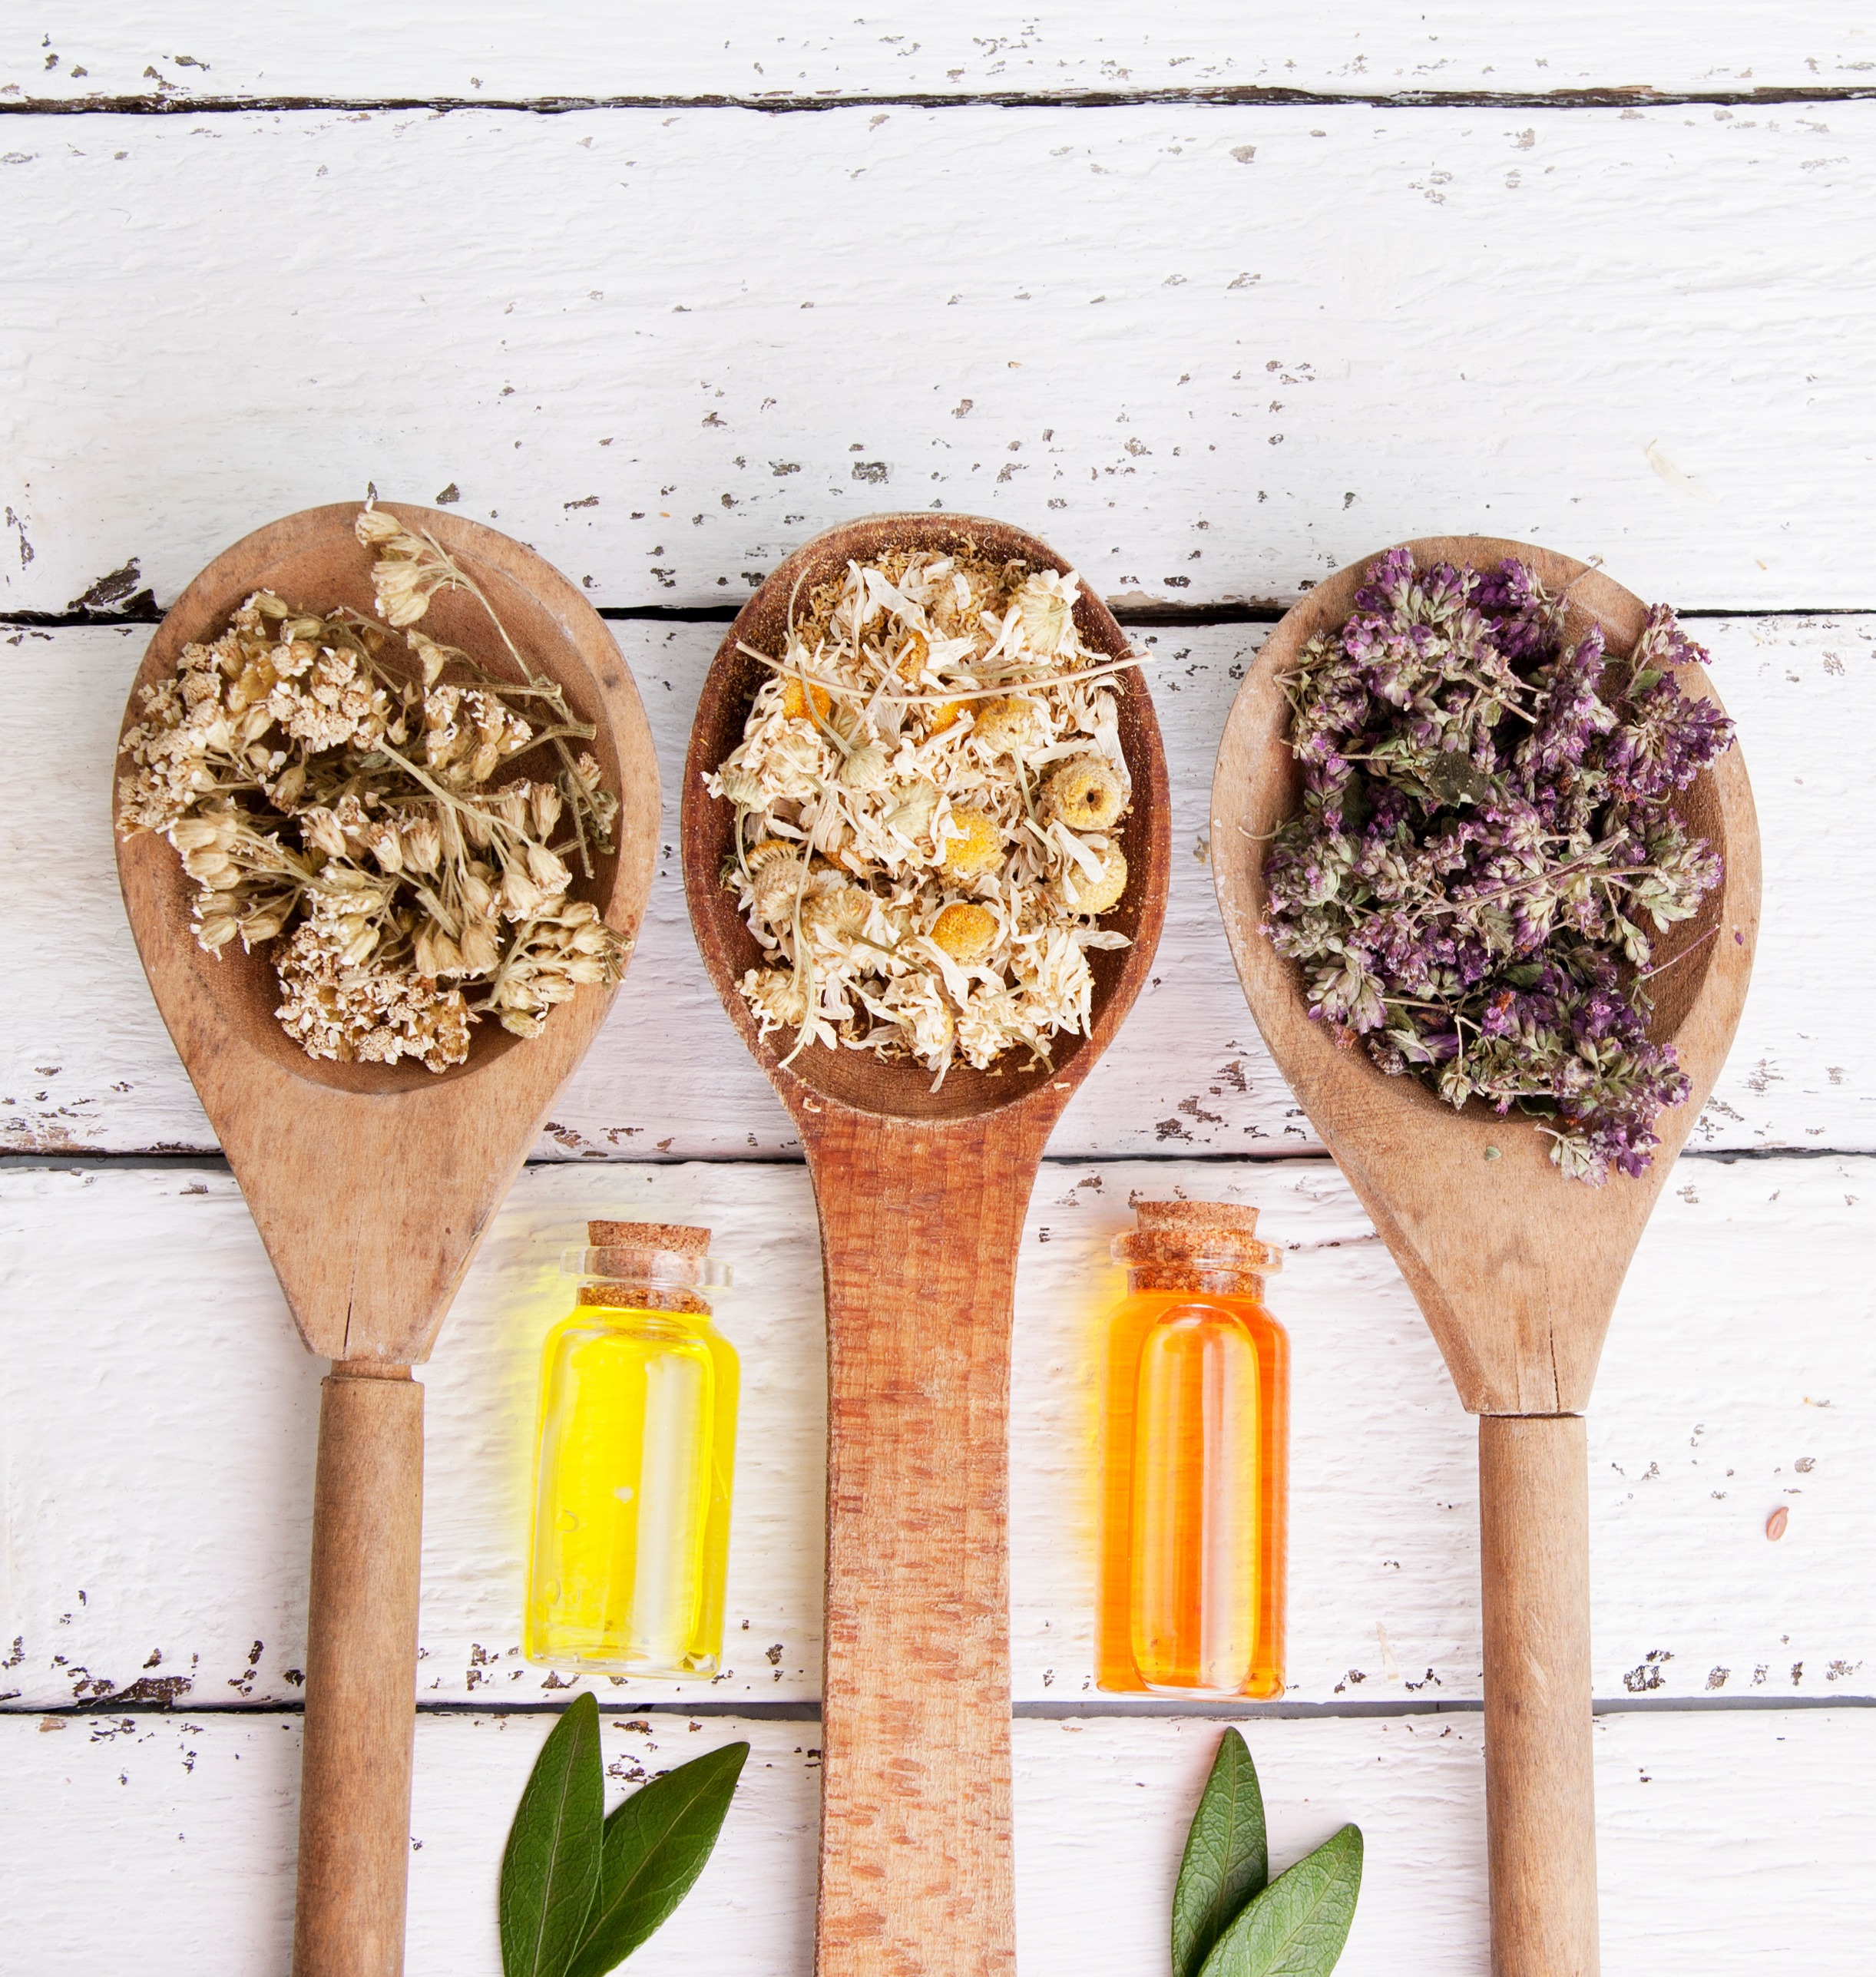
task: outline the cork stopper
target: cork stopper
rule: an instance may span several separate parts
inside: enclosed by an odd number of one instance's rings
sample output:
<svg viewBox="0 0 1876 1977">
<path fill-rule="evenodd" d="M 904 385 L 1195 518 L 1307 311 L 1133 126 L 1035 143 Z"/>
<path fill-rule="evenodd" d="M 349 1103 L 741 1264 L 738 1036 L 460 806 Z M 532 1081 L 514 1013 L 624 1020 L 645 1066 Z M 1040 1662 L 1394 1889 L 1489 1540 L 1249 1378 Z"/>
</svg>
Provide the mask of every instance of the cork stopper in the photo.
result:
<svg viewBox="0 0 1876 1977">
<path fill-rule="evenodd" d="M 589 1248 L 567 1253 L 570 1263 L 584 1278 L 577 1296 L 580 1305 L 680 1312 L 708 1316 L 712 1307 L 703 1286 L 726 1281 L 727 1273 L 712 1265 L 708 1256 L 710 1230 L 700 1227 L 643 1222 L 594 1219 L 587 1224 Z"/>
<path fill-rule="evenodd" d="M 626 1247 L 672 1252 L 679 1255 L 700 1257 L 708 1252 L 710 1230 L 692 1226 L 632 1221 L 590 1220 L 587 1225 L 589 1244 L 594 1248 Z"/>
<path fill-rule="evenodd" d="M 1259 1212 L 1257 1208 L 1230 1203 L 1175 1200 L 1136 1202 L 1136 1230 L 1115 1238 L 1111 1248 L 1114 1260 L 1127 1266 L 1134 1291 L 1170 1290 L 1254 1297 L 1259 1294 L 1261 1278 L 1281 1269 L 1281 1251 L 1255 1235 Z"/>
</svg>

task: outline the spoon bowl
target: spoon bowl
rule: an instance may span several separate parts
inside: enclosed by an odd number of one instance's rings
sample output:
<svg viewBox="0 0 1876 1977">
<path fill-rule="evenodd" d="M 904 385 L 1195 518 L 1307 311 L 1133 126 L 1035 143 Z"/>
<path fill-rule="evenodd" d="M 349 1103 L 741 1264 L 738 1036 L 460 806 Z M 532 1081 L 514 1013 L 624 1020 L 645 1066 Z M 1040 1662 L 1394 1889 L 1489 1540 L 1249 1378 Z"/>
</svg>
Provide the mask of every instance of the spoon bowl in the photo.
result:
<svg viewBox="0 0 1876 1977">
<path fill-rule="evenodd" d="M 1311 1019 L 1298 967 L 1276 954 L 1264 931 L 1263 846 L 1301 805 L 1302 775 L 1288 746 L 1290 710 L 1280 682 L 1311 636 L 1345 623 L 1373 557 L 1314 590 L 1275 628 L 1236 696 L 1220 745 L 1212 799 L 1213 864 L 1219 903 L 1245 993 L 1269 1050 L 1392 1252 L 1436 1338 L 1465 1408 L 1481 1417 L 1481 1524 L 1486 1645 L 1486 1732 L 1495 1977 L 1588 1977 L 1597 1967 L 1593 1809 L 1590 1779 L 1585 1409 L 1612 1309 L 1650 1211 L 1722 1065 L 1742 1007 L 1758 928 L 1760 851 L 1749 779 L 1736 743 L 1681 795 L 1678 814 L 1721 855 L 1724 876 L 1694 917 L 1659 941 L 1653 1036 L 1673 1044 L 1692 1089 L 1685 1103 L 1659 1115 L 1653 1165 L 1639 1179 L 1616 1175 L 1596 1189 L 1564 1178 L 1534 1123 L 1474 1102 L 1457 1112 L 1411 1076 L 1388 1077 L 1360 1050 L 1338 1049 L 1328 1026 Z M 1500 539 L 1461 537 L 1409 543 L 1418 567 L 1441 561 L 1484 570 L 1514 557 L 1571 601 L 1570 638 L 1600 623 L 1612 660 L 1626 656 L 1646 623 L 1646 607 L 1600 573 L 1558 553 Z M 1702 667 L 1677 669 L 1682 691 L 1719 703 Z"/>
<path fill-rule="evenodd" d="M 422 1471 L 422 1390 L 409 1367 L 425 1358 L 475 1246 L 536 1137 L 554 1096 L 604 1020 L 613 990 L 584 987 L 529 1040 L 479 1023 L 465 1063 L 439 1076 L 417 1064 L 340 1064 L 309 1059 L 278 1026 L 270 957 L 201 950 L 190 927 L 190 888 L 171 846 L 147 832 L 117 841 L 126 914 L 159 1009 L 249 1205 L 305 1344 L 335 1363 L 323 1387 L 316 1489 L 294 1965 L 298 1977 L 395 1977 L 402 1964 L 414 1701 Z M 640 921 L 656 855 L 660 804 L 650 733 L 628 669 L 603 623 L 567 581 L 521 544 L 458 516 L 399 505 L 387 511 L 434 537 L 481 586 L 530 666 L 562 686 L 577 716 L 597 727 L 591 747 L 622 802 L 611 853 L 575 884 L 630 947 Z M 138 689 L 174 673 L 185 645 L 213 640 L 249 595 L 270 588 L 299 610 L 373 611 L 369 554 L 353 535 L 356 503 L 308 510 L 263 527 L 218 556 L 185 590 L 151 641 L 126 710 L 126 729 L 142 715 Z M 433 600 L 425 628 L 442 640 L 482 655 L 499 649 L 495 632 L 472 597 L 443 591 Z M 511 779 L 535 765 L 524 753 L 508 759 Z"/>
<path fill-rule="evenodd" d="M 1133 782 L 1132 810 L 1122 829 L 1129 886 L 1103 923 L 1128 934 L 1130 947 L 1090 955 L 1096 982 L 1088 1035 L 1058 1038 L 1048 1066 L 950 1071 L 936 1093 L 930 1072 L 857 1050 L 810 1046 L 783 1063 L 794 1036 L 762 1040 L 736 983 L 763 955 L 720 878 L 736 828 L 732 805 L 708 796 L 703 781 L 738 744 L 763 667 L 739 648 L 780 654 L 794 596 L 895 550 L 929 549 L 1066 572 L 1068 565 L 1035 537 L 990 520 L 915 513 L 855 522 L 811 541 L 770 575 L 733 625 L 705 682 L 684 774 L 683 840 L 687 897 L 698 945 L 728 1014 L 798 1123 L 815 1188 L 822 1231 L 829 1341 L 829 1501 L 818 1971 L 822 1977 L 872 1977 L 885 1969 L 933 1977 L 1009 1977 L 1015 1965 L 1011 1850 L 1007 1535 L 1007 1387 L 1016 1253 L 1044 1143 L 1064 1105 L 1108 1044 L 1146 980 L 1164 915 L 1170 847 L 1166 767 L 1150 696 L 1137 673 L 1118 675 L 1120 734 Z M 1084 588 L 1075 610 L 1084 642 L 1103 658 L 1128 656 L 1126 638 L 1100 600 Z"/>
<path fill-rule="evenodd" d="M 808 543 L 766 580 L 740 613 L 708 674 L 693 727 L 683 795 L 683 852 L 694 931 L 711 977 L 746 1045 L 787 1098 L 798 1087 L 852 1112 L 908 1119 L 957 1120 L 1005 1110 L 1044 1090 L 1077 1083 L 1104 1048 L 1145 980 L 1163 916 L 1166 815 L 1163 756 L 1150 699 L 1138 673 L 1117 674 L 1119 732 L 1134 784 L 1134 801 L 1116 833 L 1128 863 L 1130 885 L 1101 923 L 1128 936 L 1129 947 L 1088 954 L 1095 984 L 1090 1033 L 1054 1039 L 1051 1065 L 977 1069 L 959 1062 L 934 1093 L 931 1074 L 915 1064 L 885 1063 L 872 1053 L 810 1044 L 783 1068 L 793 1033 L 763 1039 L 736 984 L 746 970 L 769 962 L 720 875 L 734 847 L 735 810 L 704 793 L 701 782 L 739 742 L 752 699 L 769 670 L 741 647 L 778 656 L 785 646 L 791 607 L 823 583 L 842 578 L 849 560 L 869 561 L 899 550 L 941 550 L 1066 572 L 1069 566 L 1037 540 L 1001 522 L 916 512 L 871 518 L 832 530 Z M 1107 607 L 1085 588 L 1076 608 L 1082 640 L 1104 660 L 1127 658 L 1132 648 Z"/>
</svg>

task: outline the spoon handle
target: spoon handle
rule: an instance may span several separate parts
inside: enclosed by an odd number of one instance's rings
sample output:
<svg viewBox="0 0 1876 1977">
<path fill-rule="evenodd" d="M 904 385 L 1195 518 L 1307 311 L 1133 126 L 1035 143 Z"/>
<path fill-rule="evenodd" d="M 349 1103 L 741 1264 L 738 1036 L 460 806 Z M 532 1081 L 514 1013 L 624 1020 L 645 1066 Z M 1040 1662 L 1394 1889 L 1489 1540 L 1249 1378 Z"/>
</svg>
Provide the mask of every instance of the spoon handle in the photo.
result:
<svg viewBox="0 0 1876 1977">
<path fill-rule="evenodd" d="M 1586 1427 L 1581 1416 L 1481 1416 L 1480 1423 L 1481 1564 L 1485 1655 L 1484 1727 L 1493 1977 L 1596 1977 L 1600 1967 L 1593 1763 Z"/>
<path fill-rule="evenodd" d="M 1007 1397 L 1014 1271 L 1024 1220 L 1045 1129 L 1018 1113 L 927 1122 L 847 1113 L 803 1120 L 822 1225 L 829 1338 L 829 1489 L 818 1977 L 872 1977 L 888 1970 L 931 1977 L 1013 1977 L 1015 1958 L 1011 1850 L 1007 1542 Z"/>
<path fill-rule="evenodd" d="M 293 1971 L 295 1977 L 399 1977 L 403 1962 L 414 1717 L 422 1504 L 423 1389 L 404 1366 L 355 1360 L 336 1363 L 323 1387 L 316 1485 Z"/>
</svg>

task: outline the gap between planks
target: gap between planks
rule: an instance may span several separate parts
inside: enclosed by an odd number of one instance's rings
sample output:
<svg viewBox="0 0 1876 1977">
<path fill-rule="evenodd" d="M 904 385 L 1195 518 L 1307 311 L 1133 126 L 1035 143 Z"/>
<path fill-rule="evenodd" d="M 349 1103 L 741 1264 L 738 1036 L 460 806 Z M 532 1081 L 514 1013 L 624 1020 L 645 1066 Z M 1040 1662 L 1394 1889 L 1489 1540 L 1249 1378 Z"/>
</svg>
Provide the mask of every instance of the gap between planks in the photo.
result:
<svg viewBox="0 0 1876 1977">
<path fill-rule="evenodd" d="M 1012 1720 L 1065 1722 L 1095 1720 L 1292 1721 L 1391 1719 L 1482 1714 L 1482 1700 L 1463 1698 L 1418 1702 L 1284 1702 L 1116 1697 L 1060 1702 L 1016 1700 L 1011 1705 Z M 0 1721 L 11 1717 L 79 1721 L 144 1716 L 176 1718 L 303 1715 L 304 1703 L 286 1699 L 190 1705 L 139 1698 L 120 1703 L 107 1698 L 77 1705 L 0 1705 Z M 1764 1713 L 1876 1708 L 1876 1694 L 1805 1697 L 1603 1697 L 1592 1701 L 1593 1714 Z M 601 1697 L 604 1710 L 628 1714 L 819 1723 L 822 1709 L 818 1701 L 706 1702 Z M 419 1698 L 415 1707 L 419 1717 L 498 1717 L 558 1714 L 567 1701 L 425 1701 Z"/>
<path fill-rule="evenodd" d="M 217 1152 L 155 1151 L 71 1154 L 28 1151 L 0 1153 L 0 1171 L 121 1172 L 192 1169 L 228 1173 L 227 1156 Z M 799 1154 L 766 1150 L 745 1155 L 719 1153 L 587 1153 L 577 1161 L 531 1155 L 523 1166 L 564 1171 L 581 1165 L 662 1167 L 696 1165 L 737 1168 L 801 1167 L 805 1158 Z M 1044 1158 L 1044 1169 L 1085 1167 L 1092 1161 L 1123 1159 L 1148 1165 L 1258 1165 L 1312 1162 L 1332 1166 L 1332 1157 L 1322 1151 L 1272 1149 L 1266 1151 L 1154 1151 L 1119 1155 L 1050 1155 Z M 1725 1149 L 1683 1148 L 1676 1159 L 1719 1164 L 1865 1158 L 1869 1149 L 1767 1146 Z"/>
<path fill-rule="evenodd" d="M 1294 605 L 1280 600 L 1183 606 L 1172 603 L 1109 598 L 1103 600 L 1119 623 L 1155 629 L 1278 623 Z M 28 611 L 0 613 L 0 630 L 50 630 L 156 626 L 166 613 L 153 601 L 117 613 L 81 610 L 57 613 Z M 597 615 L 605 621 L 674 624 L 734 623 L 740 607 L 728 605 L 596 607 Z M 1868 615 L 1876 609 L 1876 603 L 1864 605 L 1764 607 L 1676 607 L 1676 616 L 1684 622 L 1752 618 L 1806 619 Z"/>
<path fill-rule="evenodd" d="M 207 115 L 285 113 L 491 111 L 550 116 L 610 110 L 687 111 L 735 110 L 773 115 L 810 114 L 853 108 L 941 110 L 983 107 L 1047 110 L 1157 107 L 1254 108 L 1365 107 L 1386 110 L 1477 108 L 1509 111 L 1689 107 L 1768 107 L 1843 103 L 1876 98 L 1876 87 L 1772 87 L 1755 91 L 1656 91 L 1644 84 L 1551 91 L 1414 91 L 1360 93 L 1223 85 L 1138 91 L 983 91 L 965 94 L 845 94 L 748 96 L 726 94 L 528 98 L 127 95 L 72 99 L 30 98 L 0 104 L 0 114 L 13 116 Z"/>
</svg>

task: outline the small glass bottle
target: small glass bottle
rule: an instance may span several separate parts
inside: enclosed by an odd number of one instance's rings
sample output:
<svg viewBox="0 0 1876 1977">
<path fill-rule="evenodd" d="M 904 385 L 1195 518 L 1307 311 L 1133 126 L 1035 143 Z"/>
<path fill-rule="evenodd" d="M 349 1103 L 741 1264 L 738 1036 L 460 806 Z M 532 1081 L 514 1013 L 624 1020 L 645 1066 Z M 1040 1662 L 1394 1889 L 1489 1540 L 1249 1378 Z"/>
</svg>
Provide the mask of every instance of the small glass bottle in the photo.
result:
<svg viewBox="0 0 1876 1977">
<path fill-rule="evenodd" d="M 1206 1202 L 1137 1202 L 1137 1229 L 1114 1238 L 1111 1255 L 1129 1270 L 1129 1294 L 1110 1320 L 1103 1400 L 1102 1522 L 1097 1681 L 1103 1691 L 1199 1697 L 1280 1695 L 1283 1690 L 1288 1403 L 1288 1337 L 1262 1302 L 1262 1278 L 1280 1268 L 1280 1252 L 1255 1237 L 1257 1209 Z"/>
<path fill-rule="evenodd" d="M 535 1662 L 645 1677 L 709 1678 L 720 1660 L 739 1383 L 737 1354 L 713 1325 L 709 1290 L 729 1284 L 730 1271 L 708 1256 L 708 1230 L 644 1222 L 589 1222 L 589 1248 L 566 1251 L 562 1268 L 581 1278 L 575 1309 L 551 1331 L 544 1345 L 533 1523 L 524 1626 L 524 1654 Z"/>
</svg>

